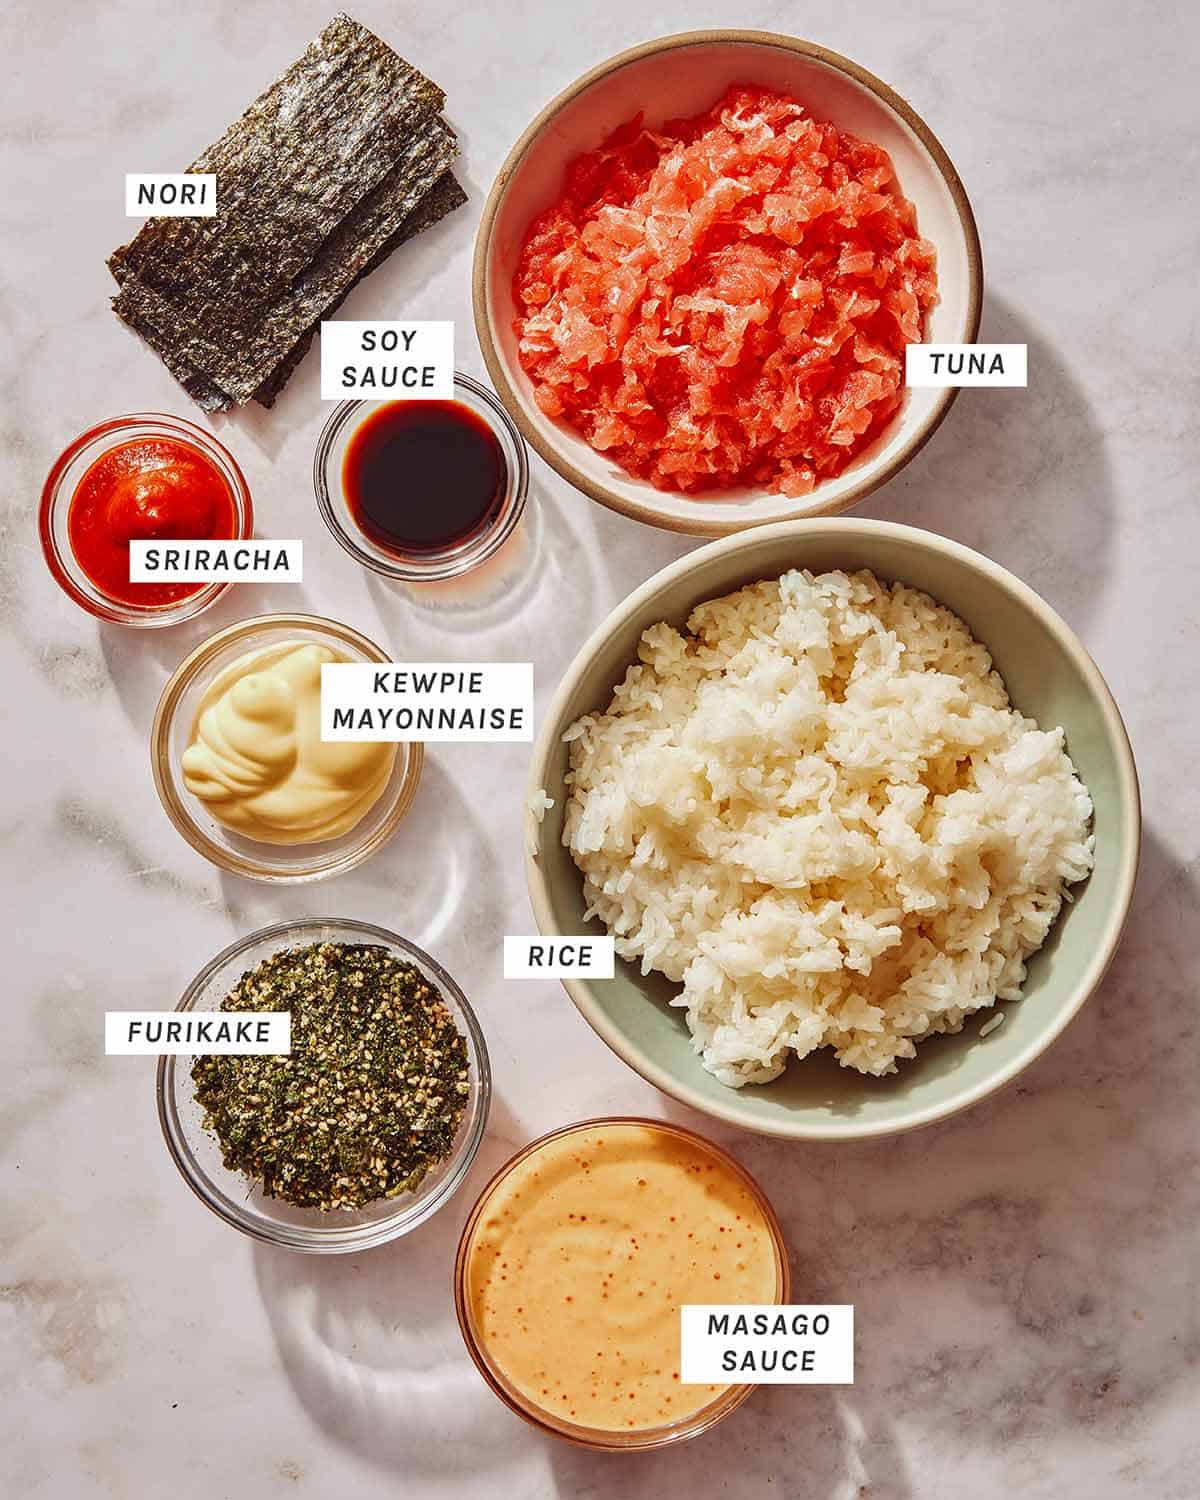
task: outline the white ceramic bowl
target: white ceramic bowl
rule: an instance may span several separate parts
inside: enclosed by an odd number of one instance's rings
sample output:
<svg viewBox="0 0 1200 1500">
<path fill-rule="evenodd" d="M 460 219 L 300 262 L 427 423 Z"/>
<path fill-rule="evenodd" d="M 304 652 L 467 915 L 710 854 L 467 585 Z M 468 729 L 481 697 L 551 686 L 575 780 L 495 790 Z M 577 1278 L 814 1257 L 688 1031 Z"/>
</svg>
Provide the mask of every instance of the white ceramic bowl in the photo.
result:
<svg viewBox="0 0 1200 1500">
<path fill-rule="evenodd" d="M 630 517 L 671 530 L 713 537 L 773 521 L 844 511 L 893 475 L 918 452 L 945 415 L 956 393 L 951 390 L 913 389 L 886 434 L 842 473 L 799 500 L 751 489 L 696 496 L 663 492 L 621 470 L 570 429 L 541 413 L 517 357 L 512 284 L 524 236 L 531 221 L 561 192 L 566 163 L 641 110 L 650 126 L 707 109 L 733 82 L 760 84 L 791 93 L 813 113 L 890 151 L 901 189 L 916 205 L 919 230 L 937 248 L 940 300 L 928 318 L 929 342 L 971 342 L 977 336 L 982 300 L 982 263 L 977 231 L 965 190 L 948 156 L 926 124 L 894 90 L 856 63 L 812 43 L 761 31 L 696 31 L 652 41 L 621 54 L 585 74 L 543 109 L 518 140 L 501 168 L 484 208 L 475 250 L 473 296 L 477 331 L 493 385 L 528 441 L 553 468 L 594 500 Z"/>
</svg>

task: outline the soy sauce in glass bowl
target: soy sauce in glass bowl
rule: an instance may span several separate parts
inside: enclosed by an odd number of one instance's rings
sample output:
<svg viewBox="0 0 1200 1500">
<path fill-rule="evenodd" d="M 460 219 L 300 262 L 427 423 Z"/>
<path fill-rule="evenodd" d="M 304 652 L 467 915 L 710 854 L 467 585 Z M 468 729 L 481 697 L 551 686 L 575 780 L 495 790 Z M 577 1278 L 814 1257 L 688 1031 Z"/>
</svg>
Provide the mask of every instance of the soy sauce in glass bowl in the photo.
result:
<svg viewBox="0 0 1200 1500">
<path fill-rule="evenodd" d="M 508 469 L 501 446 L 488 424 L 463 402 L 412 400 L 382 405 L 354 427 L 342 461 L 342 485 L 348 509 L 362 532 L 384 550 L 403 555 L 437 552 L 463 544 L 490 525 L 505 496 Z"/>
<path fill-rule="evenodd" d="M 470 377 L 457 373 L 454 400 L 350 401 L 337 406 L 320 437 L 313 471 L 320 513 L 339 544 L 362 564 L 383 575 L 412 582 L 444 580 L 466 573 L 494 555 L 515 529 L 524 509 L 528 484 L 528 463 L 524 440 L 494 396 Z"/>
</svg>

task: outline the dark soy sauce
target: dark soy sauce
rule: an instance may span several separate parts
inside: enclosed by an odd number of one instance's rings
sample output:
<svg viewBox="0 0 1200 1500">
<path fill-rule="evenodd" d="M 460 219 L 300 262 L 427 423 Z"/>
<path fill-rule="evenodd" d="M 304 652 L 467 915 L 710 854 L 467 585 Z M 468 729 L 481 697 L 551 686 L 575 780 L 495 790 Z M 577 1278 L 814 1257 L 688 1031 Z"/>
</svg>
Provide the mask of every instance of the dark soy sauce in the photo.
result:
<svg viewBox="0 0 1200 1500">
<path fill-rule="evenodd" d="M 342 469 L 343 491 L 352 517 L 365 536 L 382 549 L 399 554 L 438 552 L 464 543 L 486 527 L 502 505 L 507 489 L 507 468 L 503 450 L 488 424 L 465 404 L 451 400 L 415 400 L 385 404 L 368 416 L 353 432 L 346 447 Z"/>
</svg>

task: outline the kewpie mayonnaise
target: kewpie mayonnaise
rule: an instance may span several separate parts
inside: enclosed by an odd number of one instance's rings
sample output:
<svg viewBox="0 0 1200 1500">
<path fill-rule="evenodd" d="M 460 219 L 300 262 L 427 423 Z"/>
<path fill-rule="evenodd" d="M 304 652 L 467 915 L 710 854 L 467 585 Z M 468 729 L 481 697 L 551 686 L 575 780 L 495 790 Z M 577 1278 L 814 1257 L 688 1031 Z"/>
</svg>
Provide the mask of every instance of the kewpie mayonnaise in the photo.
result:
<svg viewBox="0 0 1200 1500">
<path fill-rule="evenodd" d="M 379 799 L 391 775 L 397 748 L 393 742 L 322 742 L 320 735 L 320 670 L 322 663 L 351 659 L 323 644 L 294 640 L 247 653 L 221 672 L 203 695 L 182 764 L 184 784 L 222 824 L 248 837 L 271 844 L 302 844 L 334 839 L 352 829 Z"/>
<path fill-rule="evenodd" d="M 680 1384 L 680 1306 L 686 1303 L 771 1303 L 779 1300 L 780 1273 L 773 1232 L 757 1197 L 721 1155 L 697 1138 L 637 1121 L 596 1122 L 549 1138 L 509 1169 L 484 1200 L 468 1251 L 465 1288 L 476 1338 L 486 1357 L 532 1406 L 584 1428 L 625 1431 L 670 1425 L 710 1405 L 728 1386 Z"/>
</svg>

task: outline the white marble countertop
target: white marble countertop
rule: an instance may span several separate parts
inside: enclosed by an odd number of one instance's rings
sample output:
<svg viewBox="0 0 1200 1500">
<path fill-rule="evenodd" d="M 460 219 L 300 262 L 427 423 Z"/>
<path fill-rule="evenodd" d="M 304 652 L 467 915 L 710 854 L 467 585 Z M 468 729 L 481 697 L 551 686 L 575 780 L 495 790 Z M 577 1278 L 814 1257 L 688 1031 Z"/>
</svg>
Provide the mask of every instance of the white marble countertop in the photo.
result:
<svg viewBox="0 0 1200 1500">
<path fill-rule="evenodd" d="M 620 46 L 688 26 L 731 23 L 805 31 L 895 83 L 938 131 L 970 188 L 990 281 L 982 336 L 1029 343 L 1030 390 L 965 393 L 926 451 L 862 511 L 937 529 L 995 556 L 1046 596 L 1083 635 L 1123 707 L 1139 762 L 1147 817 L 1143 866 L 1128 935 L 1106 983 L 1065 1037 L 1012 1088 L 950 1123 L 892 1142 L 819 1149 L 708 1128 L 758 1174 L 783 1215 L 805 1299 L 857 1303 L 859 1364 L 854 1388 L 765 1388 L 714 1434 L 667 1455 L 609 1460 L 540 1438 L 494 1401 L 462 1350 L 449 1293 L 452 1252 L 471 1191 L 407 1241 L 355 1258 L 305 1258 L 252 1245 L 203 1210 L 180 1180 L 158 1136 L 151 1060 L 102 1056 L 103 1011 L 171 1006 L 199 965 L 238 934 L 291 914 L 351 914 L 398 928 L 440 957 L 474 1000 L 490 1039 L 498 1096 L 472 1185 L 529 1136 L 582 1115 L 619 1109 L 688 1118 L 606 1051 L 555 984 L 502 985 L 497 935 L 530 927 L 517 839 L 526 747 L 435 747 L 409 824 L 375 861 L 329 886 L 278 892 L 217 874 L 180 841 L 160 811 L 147 768 L 147 732 L 160 685 L 191 642 L 224 621 L 298 600 L 284 588 L 238 592 L 190 627 L 151 635 L 99 627 L 56 590 L 38 556 L 33 515 L 44 471 L 66 441 L 97 419 L 146 407 L 195 414 L 158 363 L 109 313 L 105 254 L 125 237 L 123 172 L 182 167 L 318 31 L 334 0 L 251 0 L 168 7 L 145 0 L 10 0 L 0 21 L 5 473 L 0 580 L 4 692 L 8 1062 L 0 1129 L 5 1209 L 0 1221 L 1 1492 L 24 1499 L 333 1497 L 804 1496 L 808 1500 L 1089 1500 L 1193 1498 L 1200 1469 L 1198 1259 L 1197 777 L 1196 230 L 1190 203 L 1200 144 L 1188 66 L 1200 29 L 1184 9 L 1104 3 L 902 6 L 870 0 L 809 14 L 783 3 L 578 6 L 519 0 L 502 7 L 362 0 L 351 9 L 446 87 L 472 202 L 361 285 L 344 313 L 457 318 L 460 364 L 482 373 L 467 303 L 470 244 L 486 188 L 509 143 L 550 94 Z M 275 409 L 217 420 L 247 471 L 263 532 L 306 537 L 305 607 L 342 617 L 412 659 L 534 659 L 543 698 L 591 625 L 635 584 L 692 544 L 621 520 L 586 502 L 536 460 L 527 568 L 508 595 L 451 613 L 378 587 L 327 539 L 313 504 L 308 468 L 323 414 L 311 357 Z"/>
</svg>

